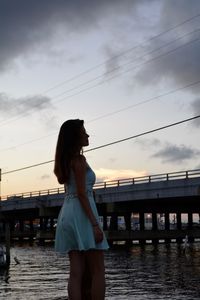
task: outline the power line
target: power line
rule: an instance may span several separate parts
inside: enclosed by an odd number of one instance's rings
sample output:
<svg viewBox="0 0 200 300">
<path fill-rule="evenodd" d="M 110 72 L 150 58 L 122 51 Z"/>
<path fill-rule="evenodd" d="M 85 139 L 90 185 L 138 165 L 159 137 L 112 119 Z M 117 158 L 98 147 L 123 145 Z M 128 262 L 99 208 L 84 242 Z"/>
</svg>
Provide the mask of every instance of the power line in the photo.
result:
<svg viewBox="0 0 200 300">
<path fill-rule="evenodd" d="M 83 152 L 88 152 L 103 148 L 116 144 L 127 141 L 131 139 L 137 138 L 145 135 L 165 129 L 175 126 L 200 118 L 200 115 L 198 115 L 180 121 L 163 126 L 158 128 L 147 131 L 146 131 L 142 133 L 125 138 L 115 141 L 99 146 L 95 147 L 85 151 Z M 20 171 L 47 164 L 54 162 L 54 160 L 51 160 L 47 161 L 32 165 L 16 169 L 10 171 L 4 172 L 1 174 L 4 175 Z"/>
<path fill-rule="evenodd" d="M 84 82 L 73 87 L 55 96 L 54 95 L 54 99 L 64 95 L 78 89 L 83 86 L 87 85 L 98 80 L 102 79 L 106 76 L 115 72 L 123 67 L 131 64 L 138 60 L 140 60 L 170 45 L 192 34 L 197 33 L 200 31 L 200 29 L 198 28 L 175 39 L 169 42 L 168 42 L 161 46 L 149 52 L 146 52 L 145 54 L 138 57 L 126 63 L 121 66 L 118 66 L 114 68 L 109 71 L 104 73 Z M 155 59 L 160 58 L 160 55 L 149 60 L 139 64 L 135 66 L 133 66 L 133 68 L 136 67 L 136 68 L 142 65 L 147 63 L 152 60 L 157 60 Z M 196 41 L 197 40 L 192 40 L 194 41 L 190 41 L 187 43 L 169 51 L 175 51 L 179 49 L 179 47 L 183 48 L 181 47 L 187 46 L 187 44 L 189 44 Z M 115 78 L 117 78 L 115 76 L 103 81 L 102 84 Z M 55 102 L 59 102 L 64 100 L 67 98 L 62 98 L 60 99 L 59 99 Z M 169 52 L 162 54 L 162 56 L 161 57 L 167 54 Z M 89 87 L 89 89 L 97 86 L 95 85 L 91 87 Z M 122 72 L 121 72 L 117 77 L 124 73 Z"/>
<path fill-rule="evenodd" d="M 60 102 L 70 98 L 72 98 L 85 92 L 90 90 L 94 88 L 102 85 L 122 75 L 123 74 L 125 74 L 141 66 L 146 64 L 151 63 L 156 60 L 173 53 L 174 52 L 183 48 L 189 46 L 193 43 L 199 42 L 200 40 L 200 38 L 196 39 L 193 40 L 188 42 L 183 45 L 177 47 L 165 53 L 158 56 L 152 58 L 144 62 L 132 67 L 117 74 L 103 81 L 97 83 L 91 86 L 85 88 L 75 93 L 65 97 L 62 99 L 57 100 L 57 102 Z"/>
<path fill-rule="evenodd" d="M 120 68 L 121 68 L 121 66 L 111 70 L 105 74 L 105 73 L 85 82 L 74 87 L 54 97 L 54 99 L 61 96 L 62 95 L 70 92 L 90 83 L 102 78 L 106 75 L 114 72 Z M 122 72 L 122 73 L 116 76 L 114 76 L 108 79 L 82 90 L 77 93 L 68 96 L 63 98 L 64 99 L 57 100 L 57 102 L 63 101 L 67 99 L 78 95 L 86 91 L 103 84 L 119 76 L 125 72 Z M 196 18 L 200 17 L 200 13 L 182 22 L 151 38 L 146 41 L 150 41 L 159 37 L 171 31 Z M 89 70 L 92 70 L 101 65 L 109 61 L 116 59 L 116 58 L 128 53 L 139 47 L 143 45 L 144 43 L 142 44 L 138 44 L 138 45 L 127 50 L 118 55 L 114 56 L 110 59 L 105 61 L 105 62 L 91 68 L 81 73 L 83 75 L 89 72 Z M 172 43 L 173 43 L 182 38 L 195 32 L 199 31 L 199 29 L 198 29 L 191 32 L 187 33 L 180 37 L 172 41 L 167 43 L 156 49 L 148 53 L 148 52 L 144 55 L 136 59 L 142 59 L 144 56 L 149 55 L 156 51 L 160 50 L 160 49 L 165 47 Z M 16 121 L 27 115 L 27 109 L 21 113 L 21 115 L 13 119 L 9 122 L 7 118 L 6 122 L 3 121 L 1 122 L 2 126 L 6 125 L 10 123 L 14 121 Z M 78 73 L 78 75 L 73 77 L 66 82 L 71 81 L 81 76 Z M 39 107 L 39 104 L 37 104 L 33 107 L 29 109 L 29 111 Z M 163 56 L 163 55 L 156 57 L 152 59 L 154 60 Z M 125 73 L 130 71 L 133 68 L 126 70 Z M 141 64 L 144 64 L 150 62 L 148 61 L 143 63 Z M 179 47 L 173 50 L 177 51 Z M 135 67 L 137 68 L 141 65 L 140 64 Z M 130 64 L 130 62 L 125 64 L 125 65 Z M 54 86 L 56 87 L 60 85 L 61 84 Z M 182 46 L 186 46 L 188 44 L 186 44 Z M 49 90 L 53 89 L 55 88 L 51 88 Z M 193 42 L 195 41 L 190 41 Z M 165 55 L 168 53 L 164 54 Z"/>
<path fill-rule="evenodd" d="M 42 136 L 38 138 L 29 140 L 23 143 L 13 146 L 11 146 L 6 148 L 0 149 L 0 152 L 2 152 L 15 149 L 19 147 L 33 143 L 44 139 L 55 135 L 56 134 L 58 133 L 56 132 L 50 134 L 43 136 Z"/>
<path fill-rule="evenodd" d="M 183 86 L 171 90 L 153 97 L 142 100 L 132 105 L 127 106 L 115 111 L 113 111 L 103 115 L 101 115 L 93 119 L 84 122 L 87 123 L 91 123 L 110 116 L 114 115 L 119 113 L 133 108 L 139 106 L 153 101 L 167 96 L 175 93 L 179 91 L 181 91 L 190 87 L 191 88 L 199 84 L 200 84 L 200 80 L 194 82 L 192 82 Z M 56 132 L 49 134 L 36 139 L 34 139 L 30 140 L 18 145 L 5 148 L 4 149 L 0 149 L 0 152 L 11 150 L 15 148 L 36 142 L 45 138 L 47 138 L 53 136 L 57 134 L 57 132 Z"/>
<path fill-rule="evenodd" d="M 187 119 L 166 125 L 155 129 L 144 132 L 133 136 L 122 139 L 109 143 L 105 144 L 101 146 L 95 147 L 84 152 L 87 152 L 99 149 L 105 147 L 113 145 L 119 143 L 135 138 L 143 136 L 154 132 L 162 130 L 168 128 L 188 122 L 194 120 L 198 118 L 200 118 L 200 115 L 198 115 Z"/>
<path fill-rule="evenodd" d="M 116 114 L 131 108 L 135 106 L 139 106 L 140 105 L 154 100 L 159 98 L 173 93 L 179 90 L 194 86 L 194 85 L 199 84 L 199 81 L 192 83 L 180 88 L 173 90 L 157 96 L 151 98 L 143 101 L 121 109 L 107 114 L 96 118 L 88 122 L 92 122 L 102 118 Z M 143 64 L 149 63 L 155 60 L 171 53 L 183 47 L 190 45 L 191 43 L 199 41 L 199 39 L 196 39 L 169 51 L 166 53 L 162 54 L 143 63 L 135 67 L 137 67 Z M 102 84 L 106 82 L 104 81 L 105 82 L 101 82 L 83 90 L 82 90 L 77 94 L 79 94 L 87 90 Z M 109 80 L 111 80 L 121 75 L 121 73 L 110 78 Z M 132 70 L 134 68 L 129 68 L 129 69 L 124 71 L 123 73 L 126 73 Z M 31 140 L 30 142 L 24 143 L 21 145 L 27 144 L 32 142 Z M 199 28 L 198 30 L 192 31 L 192 33 L 195 32 L 199 31 Z M 40 138 L 36 139 L 34 141 L 42 139 Z M 74 94 L 73 96 L 78 95 L 76 94 Z M 62 99 L 60 100 L 66 100 L 64 99 L 66 98 Z M 20 117 L 17 118 L 20 119 Z M 12 147 L 11 147 L 9 148 L 14 148 Z"/>
<path fill-rule="evenodd" d="M 131 52 L 139 47 L 143 46 L 146 42 L 149 42 L 173 30 L 178 28 L 185 24 L 190 22 L 195 19 L 200 17 L 200 14 L 198 14 L 194 16 L 187 19 L 182 22 L 175 25 L 176 26 L 171 27 L 164 31 L 163 31 L 156 35 L 146 40 L 139 44 L 132 47 L 118 54 L 113 56 L 113 57 L 98 64 L 76 75 L 64 81 L 53 86 L 42 92 L 42 94 L 46 94 L 48 92 L 57 88 L 82 76 L 87 74 L 96 69 L 113 60 L 117 59 L 122 56 L 126 55 L 127 53 Z"/>
<path fill-rule="evenodd" d="M 93 122 L 115 114 L 117 114 L 124 111 L 131 109 L 134 107 L 145 104 L 164 97 L 177 92 L 185 89 L 190 87 L 190 88 L 199 84 L 200 84 L 200 80 L 198 80 L 198 81 L 190 83 L 186 85 L 169 91 L 156 96 L 154 96 L 145 100 L 140 101 L 132 105 L 127 106 L 115 111 L 113 111 L 95 118 L 88 121 L 87 123 Z"/>
<path fill-rule="evenodd" d="M 113 112 L 108 113 L 104 115 L 95 118 L 87 122 L 92 122 L 121 112 L 136 106 L 138 106 L 154 100 L 172 93 L 177 91 L 180 89 L 179 88 L 168 92 L 137 103 L 121 109 Z M 138 67 L 144 64 L 151 62 L 151 61 L 162 57 L 163 56 L 175 51 L 178 49 L 188 45 L 189 44 L 197 41 L 200 39 L 196 39 L 191 41 L 190 42 L 168 52 L 153 58 L 145 62 L 133 67 Z M 187 33 L 180 37 L 158 48 L 157 48 L 150 52 L 145 54 L 142 58 L 147 55 L 151 54 L 156 51 L 160 50 L 161 48 L 165 47 L 170 44 L 185 37 L 186 36 L 199 31 L 199 29 L 194 30 L 194 31 Z M 31 143 L 42 139 L 50 136 L 52 135 L 48 135 L 37 139 L 31 140 L 19 145 L 10 147 L 0 150 L 1 151 L 3 151 L 11 149 Z M 104 81 L 89 87 L 77 93 L 79 94 L 87 90 L 102 84 L 106 82 L 107 81 Z M 200 15 L 197 15 L 181 23 L 174 27 L 175 28 L 187 22 L 192 19 L 200 16 Z M 181 89 L 179 90 L 195 85 L 199 83 L 199 81 L 196 82 L 188 85 L 180 88 Z M 97 78 L 101 78 L 105 75 L 101 75 L 101 76 L 95 78 L 90 81 L 91 82 L 97 79 Z M 119 75 L 111 77 L 109 80 L 111 80 L 121 75 L 120 73 Z M 115 72 L 117 68 L 113 68 L 109 73 Z M 131 68 L 131 69 L 126 70 L 122 73 L 126 73 L 133 69 Z M 159 35 L 153 37 L 152 39 L 158 37 L 158 36 L 163 34 L 164 33 L 160 33 Z M 18 116 L 20 117 L 14 119 L 14 122 L 15 121 L 21 118 L 21 116 Z M 78 95 L 76 94 L 72 95 L 67 98 L 72 97 Z M 24 115 L 27 115 L 27 111 L 24 111 Z M 86 82 L 81 85 L 83 85 L 90 82 Z M 66 99 L 66 98 L 62 99 L 60 100 L 62 101 Z M 8 122 L 3 124 L 4 125 L 11 122 Z M 168 30 L 167 31 L 173 30 L 172 29 L 172 28 Z M 122 55 L 121 53 L 120 56 Z"/>
<path fill-rule="evenodd" d="M 183 48 L 189 46 L 193 43 L 199 42 L 200 40 L 200 38 L 196 38 L 196 39 L 190 41 L 173 49 L 172 49 L 165 53 L 161 54 L 146 61 L 142 63 L 140 63 L 115 75 L 103 81 L 97 83 L 91 86 L 85 88 L 81 90 L 76 93 L 69 95 L 56 101 L 57 102 L 61 102 L 65 100 L 81 94 L 96 87 L 104 84 L 116 78 L 137 68 L 161 58 L 173 53 L 174 52 Z M 83 85 L 85 85 L 92 82 L 97 80 L 103 78 L 105 74 L 103 74 L 93 79 L 71 89 L 66 91 L 67 92 L 73 91 L 75 89 Z M 149 55 L 149 53 L 147 53 L 142 57 L 140 57 L 140 59 L 147 55 Z M 114 72 L 112 70 L 111 69 L 110 73 Z M 198 31 L 199 33 L 200 29 L 194 31 Z M 118 69 L 117 67 L 114 71 L 115 71 Z M 157 50 L 152 50 L 155 51 Z"/>
</svg>

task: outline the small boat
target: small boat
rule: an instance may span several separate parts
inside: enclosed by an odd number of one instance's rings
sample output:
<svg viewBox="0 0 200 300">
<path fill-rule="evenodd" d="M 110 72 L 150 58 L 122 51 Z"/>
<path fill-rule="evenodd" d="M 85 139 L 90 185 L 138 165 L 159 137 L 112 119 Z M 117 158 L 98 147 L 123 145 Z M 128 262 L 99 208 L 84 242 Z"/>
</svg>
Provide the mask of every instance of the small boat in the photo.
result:
<svg viewBox="0 0 200 300">
<path fill-rule="evenodd" d="M 8 266 L 7 265 L 6 256 L 6 252 L 3 246 L 1 244 L 0 246 L 0 268 Z"/>
</svg>

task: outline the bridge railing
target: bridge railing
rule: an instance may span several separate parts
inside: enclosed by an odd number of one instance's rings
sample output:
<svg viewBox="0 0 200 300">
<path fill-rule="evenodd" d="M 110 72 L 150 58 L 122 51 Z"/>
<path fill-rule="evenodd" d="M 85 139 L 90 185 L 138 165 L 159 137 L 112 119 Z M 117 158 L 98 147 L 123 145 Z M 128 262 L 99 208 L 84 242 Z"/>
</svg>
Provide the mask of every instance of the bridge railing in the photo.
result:
<svg viewBox="0 0 200 300">
<path fill-rule="evenodd" d="M 182 179 L 187 179 L 191 178 L 200 177 L 200 169 L 195 169 L 197 170 L 179 171 L 177 172 L 163 173 L 151 175 L 147 175 L 133 178 L 120 179 L 95 183 L 94 188 L 95 189 L 100 189 L 104 188 L 105 189 L 111 187 L 119 187 L 121 186 L 134 184 L 149 183 L 160 181 L 164 181 Z M 29 192 L 19 193 L 8 195 L 1 197 L 1 200 L 17 200 L 23 198 L 37 197 L 55 194 L 61 194 L 65 192 L 64 186 L 61 187 L 44 190 L 34 191 Z"/>
</svg>

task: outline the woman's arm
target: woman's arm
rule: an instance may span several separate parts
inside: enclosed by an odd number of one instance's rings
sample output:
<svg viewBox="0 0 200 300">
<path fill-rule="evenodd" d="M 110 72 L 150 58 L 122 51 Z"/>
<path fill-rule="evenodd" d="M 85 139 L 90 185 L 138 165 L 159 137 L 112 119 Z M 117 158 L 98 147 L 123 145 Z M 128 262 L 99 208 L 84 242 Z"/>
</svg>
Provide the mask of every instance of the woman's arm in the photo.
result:
<svg viewBox="0 0 200 300">
<path fill-rule="evenodd" d="M 72 168 L 74 172 L 75 179 L 77 191 L 77 194 L 80 202 L 85 212 L 93 227 L 94 234 L 95 236 L 95 240 L 97 243 L 102 241 L 103 239 L 103 235 L 102 231 L 99 227 L 96 218 L 93 213 L 87 196 L 85 188 L 86 186 L 86 170 L 87 166 L 86 165 L 86 161 L 84 156 L 81 155 L 74 159 L 72 164 Z"/>
</svg>

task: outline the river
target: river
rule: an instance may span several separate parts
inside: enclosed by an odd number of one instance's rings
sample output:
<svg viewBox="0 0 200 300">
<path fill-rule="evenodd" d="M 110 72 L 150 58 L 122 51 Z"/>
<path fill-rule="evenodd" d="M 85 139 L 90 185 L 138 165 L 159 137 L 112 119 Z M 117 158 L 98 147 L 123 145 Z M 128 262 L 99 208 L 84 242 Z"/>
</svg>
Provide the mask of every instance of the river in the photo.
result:
<svg viewBox="0 0 200 300">
<path fill-rule="evenodd" d="M 182 250 L 183 246 L 175 243 L 168 244 L 170 245 L 162 244 L 156 245 L 148 244 L 144 246 L 136 245 L 128 249 L 114 249 L 110 250 L 105 253 L 106 274 L 106 299 L 110 300 L 137 299 L 137 300 L 152 299 L 195 300 L 200 299 L 200 243 L 195 243 L 187 248 L 184 254 Z M 58 256 L 54 251 L 53 246 L 31 246 L 22 244 L 22 246 L 16 245 L 11 248 L 11 263 L 8 274 L 0 272 L 0 299 L 13 300 L 62 300 L 67 299 L 67 280 L 69 272 L 69 262 L 67 258 Z M 16 264 L 14 257 L 19 260 L 20 264 Z"/>
</svg>

